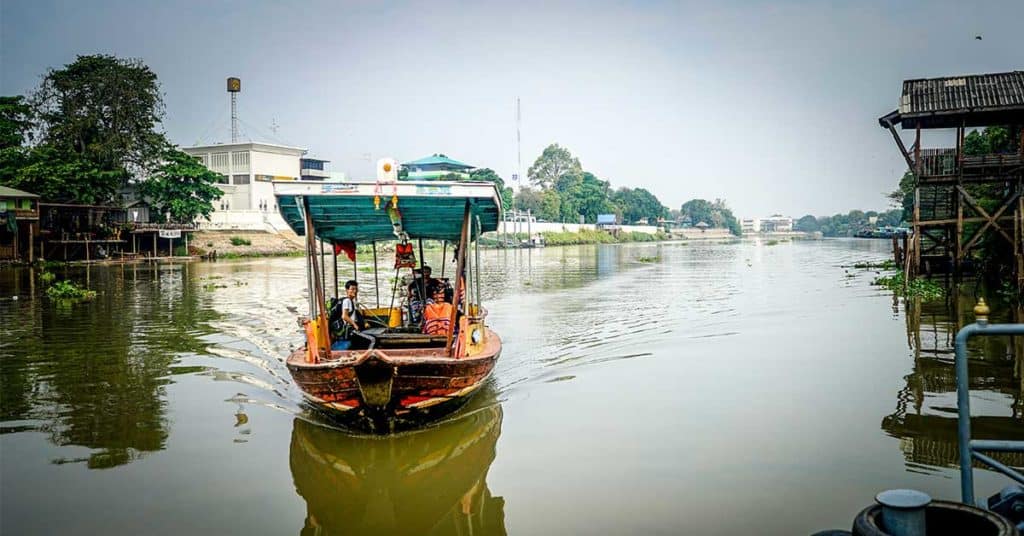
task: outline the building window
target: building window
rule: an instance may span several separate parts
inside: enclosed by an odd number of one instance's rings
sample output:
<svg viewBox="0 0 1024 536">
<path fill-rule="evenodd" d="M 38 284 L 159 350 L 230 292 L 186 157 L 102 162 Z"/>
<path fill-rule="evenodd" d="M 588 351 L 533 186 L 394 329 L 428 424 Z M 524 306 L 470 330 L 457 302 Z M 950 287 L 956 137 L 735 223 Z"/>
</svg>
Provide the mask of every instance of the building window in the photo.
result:
<svg viewBox="0 0 1024 536">
<path fill-rule="evenodd" d="M 227 171 L 229 164 L 229 153 L 223 152 L 225 153 L 213 153 L 211 156 L 211 161 L 209 167 L 216 171 Z"/>
<path fill-rule="evenodd" d="M 232 168 L 235 171 L 248 171 L 250 163 L 250 155 L 248 151 L 243 151 L 239 152 L 231 152 Z"/>
<path fill-rule="evenodd" d="M 222 174 L 218 174 L 217 184 L 229 184 L 229 177 L 226 175 Z"/>
<path fill-rule="evenodd" d="M 250 176 L 247 174 L 237 174 L 233 176 L 233 184 L 238 185 L 250 184 Z"/>
<path fill-rule="evenodd" d="M 320 171 L 324 170 L 324 161 L 309 159 L 301 159 L 301 165 L 302 169 L 320 170 Z"/>
</svg>

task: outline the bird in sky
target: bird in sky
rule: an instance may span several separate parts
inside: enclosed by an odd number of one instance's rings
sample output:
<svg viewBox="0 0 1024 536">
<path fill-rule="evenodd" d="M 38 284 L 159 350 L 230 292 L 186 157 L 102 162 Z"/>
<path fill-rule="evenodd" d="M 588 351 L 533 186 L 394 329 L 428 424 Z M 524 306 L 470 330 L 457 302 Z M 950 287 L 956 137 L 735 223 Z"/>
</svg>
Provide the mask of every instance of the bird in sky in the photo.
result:
<svg viewBox="0 0 1024 536">
<path fill-rule="evenodd" d="M 975 39 L 981 41 L 979 40 L 983 40 L 982 36 L 981 35 L 977 35 L 976 34 Z"/>
</svg>

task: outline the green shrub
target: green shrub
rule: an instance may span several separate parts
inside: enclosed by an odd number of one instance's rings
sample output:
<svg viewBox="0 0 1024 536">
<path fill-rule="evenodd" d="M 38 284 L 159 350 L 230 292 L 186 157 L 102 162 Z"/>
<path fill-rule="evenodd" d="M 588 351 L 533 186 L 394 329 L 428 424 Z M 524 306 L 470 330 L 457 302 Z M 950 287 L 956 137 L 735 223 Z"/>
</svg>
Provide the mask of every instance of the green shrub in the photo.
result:
<svg viewBox="0 0 1024 536">
<path fill-rule="evenodd" d="M 232 245 L 236 246 L 240 246 L 244 245 L 247 246 L 251 245 L 251 241 L 245 238 L 236 236 L 232 236 L 229 240 Z"/>
<path fill-rule="evenodd" d="M 56 278 L 55 274 L 44 270 L 40 275 L 40 281 L 45 285 L 51 284 Z"/>
</svg>

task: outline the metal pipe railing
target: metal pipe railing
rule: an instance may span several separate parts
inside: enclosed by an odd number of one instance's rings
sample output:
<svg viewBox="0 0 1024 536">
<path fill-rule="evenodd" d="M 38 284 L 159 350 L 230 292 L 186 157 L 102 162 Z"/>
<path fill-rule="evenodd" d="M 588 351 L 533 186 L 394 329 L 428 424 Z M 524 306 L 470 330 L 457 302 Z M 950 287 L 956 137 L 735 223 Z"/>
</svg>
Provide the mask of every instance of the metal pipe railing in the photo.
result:
<svg viewBox="0 0 1024 536">
<path fill-rule="evenodd" d="M 976 506 L 974 491 L 972 461 L 976 459 L 1017 482 L 1024 483 L 1024 475 L 978 451 L 1024 452 L 1024 441 L 982 440 L 971 440 L 970 405 L 968 381 L 967 342 L 972 336 L 1024 336 L 1024 324 L 1009 324 L 989 325 L 988 320 L 989 309 L 982 298 L 975 307 L 976 322 L 965 327 L 958 332 L 955 338 L 955 365 L 957 388 L 958 412 L 958 443 L 961 480 L 962 502 L 972 506 Z"/>
</svg>

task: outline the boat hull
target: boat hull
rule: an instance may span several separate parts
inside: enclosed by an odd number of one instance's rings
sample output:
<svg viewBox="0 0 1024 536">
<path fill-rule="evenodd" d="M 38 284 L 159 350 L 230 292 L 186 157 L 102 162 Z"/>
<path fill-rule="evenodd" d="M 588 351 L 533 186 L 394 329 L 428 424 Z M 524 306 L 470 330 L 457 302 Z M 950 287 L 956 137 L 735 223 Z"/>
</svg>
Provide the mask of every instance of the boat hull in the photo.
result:
<svg viewBox="0 0 1024 536">
<path fill-rule="evenodd" d="M 317 363 L 306 363 L 306 349 L 295 350 L 286 365 L 307 401 L 317 408 L 331 415 L 332 419 L 348 427 L 375 433 L 389 433 L 417 427 L 455 411 L 478 391 L 490 376 L 501 349 L 501 339 L 491 331 L 483 350 L 477 355 L 458 358 L 447 357 L 441 348 L 415 349 L 386 349 L 333 351 L 330 358 Z"/>
</svg>

